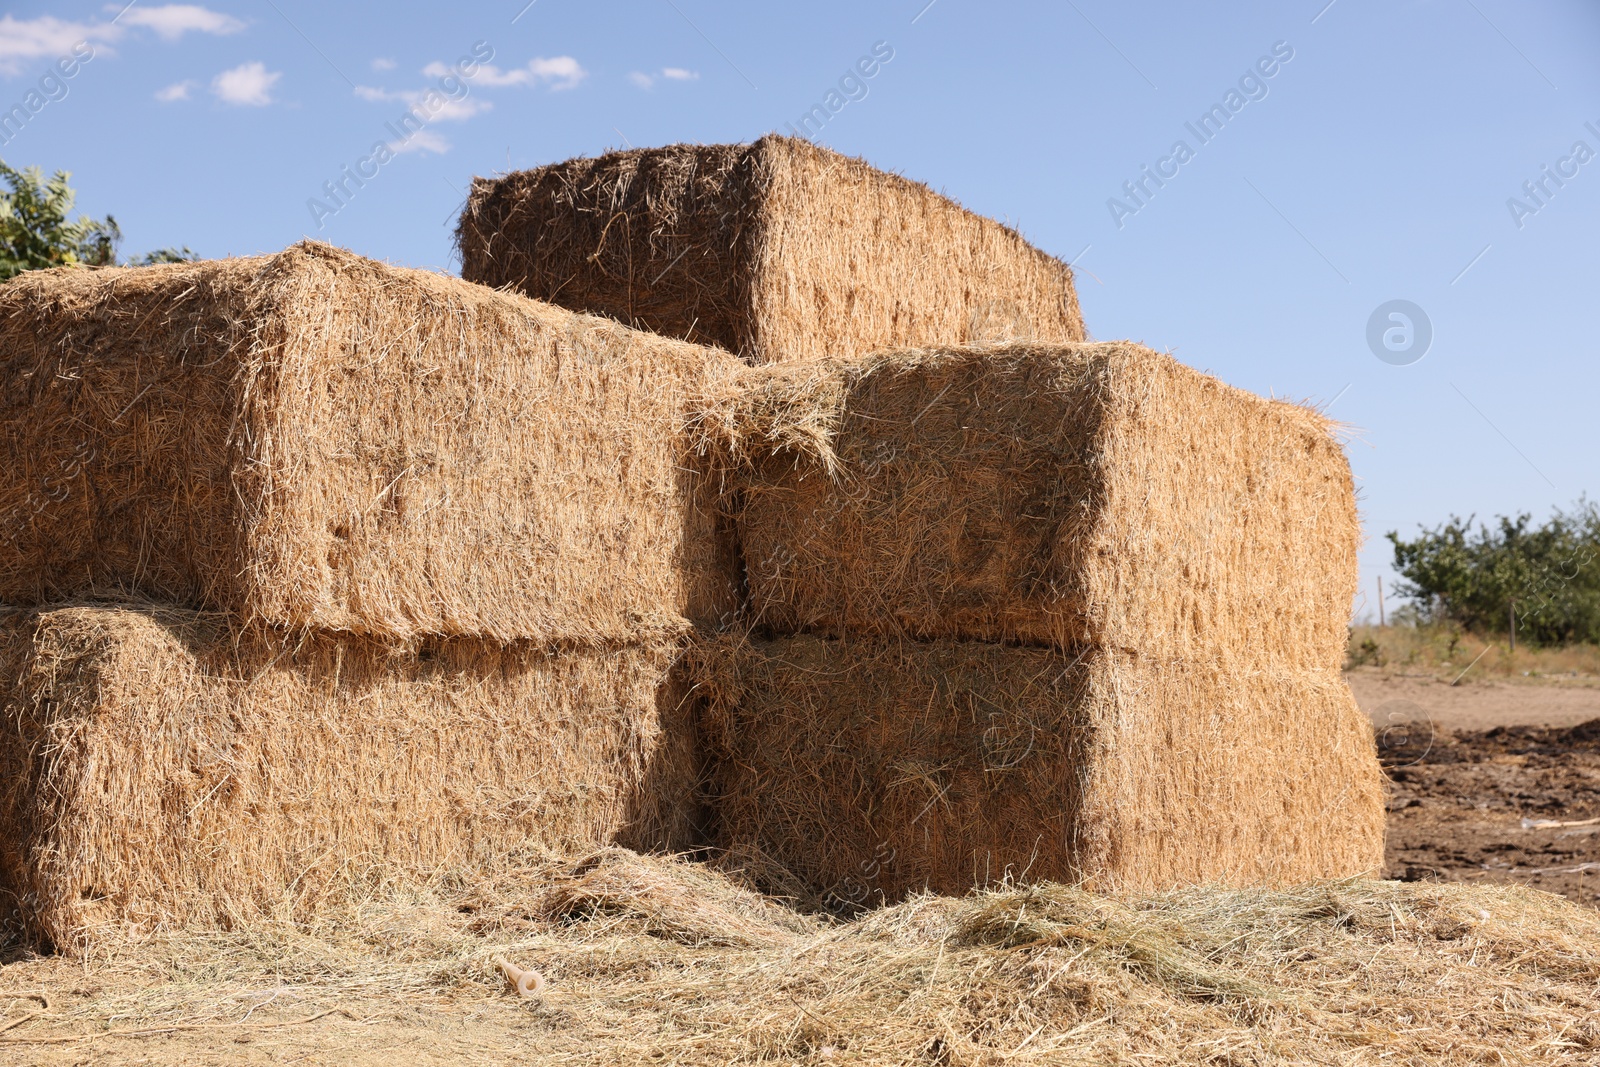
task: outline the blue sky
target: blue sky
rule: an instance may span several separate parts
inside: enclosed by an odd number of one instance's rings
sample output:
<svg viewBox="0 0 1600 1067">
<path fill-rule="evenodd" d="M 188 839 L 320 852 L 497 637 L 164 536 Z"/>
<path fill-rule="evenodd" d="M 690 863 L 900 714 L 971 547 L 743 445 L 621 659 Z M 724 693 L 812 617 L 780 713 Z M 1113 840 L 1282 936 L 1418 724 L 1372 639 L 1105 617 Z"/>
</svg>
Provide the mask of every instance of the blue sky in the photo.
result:
<svg viewBox="0 0 1600 1067">
<path fill-rule="evenodd" d="M 1593 311 L 1600 274 L 1600 69 L 1600 5 L 1590 0 L 1324 0 L 1214 4 L 1075 0 L 1046 4 L 939 0 L 771 5 L 700 0 L 355 5 L 306 2 L 111 5 L 69 1 L 9 4 L 0 21 L 0 108 L 33 104 L 25 121 L 2 130 L 6 162 L 72 170 L 84 212 L 117 216 L 130 252 L 185 243 L 206 257 L 274 251 L 307 234 L 397 263 L 454 271 L 449 232 L 471 177 L 624 146 L 747 140 L 797 122 L 860 58 L 885 45 L 893 54 L 816 133 L 817 141 L 934 185 L 973 209 L 1018 225 L 1037 245 L 1078 265 L 1081 301 L 1093 337 L 1137 339 L 1246 389 L 1318 402 L 1349 426 L 1368 533 L 1360 613 L 1391 557 L 1381 534 L 1471 513 L 1535 512 L 1598 493 L 1595 414 L 1600 375 Z M 1392 299 L 1421 307 L 1433 334 L 1426 356 L 1404 366 L 1378 359 L 1368 342 L 1369 319 Z M 341 205 L 323 191 L 382 144 L 401 149 Z M 403 141 L 388 128 L 429 88 L 451 97 L 426 126 Z M 463 83 L 445 79 L 474 52 L 493 56 Z M 1404 348 L 1406 321 L 1381 318 L 1378 332 Z M 1198 126 L 1216 104 L 1227 121 Z M 71 63 L 78 41 L 93 55 Z"/>
</svg>

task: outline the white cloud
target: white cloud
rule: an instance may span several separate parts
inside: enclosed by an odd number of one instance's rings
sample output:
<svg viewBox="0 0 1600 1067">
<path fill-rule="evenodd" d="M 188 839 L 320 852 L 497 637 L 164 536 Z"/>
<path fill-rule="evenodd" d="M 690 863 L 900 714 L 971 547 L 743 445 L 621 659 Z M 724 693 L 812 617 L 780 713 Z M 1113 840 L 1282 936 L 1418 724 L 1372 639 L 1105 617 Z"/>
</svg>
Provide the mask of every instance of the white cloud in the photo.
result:
<svg viewBox="0 0 1600 1067">
<path fill-rule="evenodd" d="M 432 89 L 417 91 L 392 91 L 366 86 L 356 86 L 355 93 L 359 98 L 371 102 L 400 101 L 418 109 L 428 121 L 465 121 L 493 107 L 491 102 L 465 97 L 452 99 L 441 91 Z"/>
<path fill-rule="evenodd" d="M 226 103 L 244 106 L 264 106 L 272 103 L 270 91 L 282 76 L 281 72 L 268 72 L 262 62 L 252 61 L 218 74 L 212 82 L 212 92 Z"/>
<path fill-rule="evenodd" d="M 526 66 L 504 71 L 492 65 L 480 65 L 476 74 L 470 79 L 473 83 L 493 87 L 545 85 L 554 90 L 564 90 L 576 87 L 589 73 L 571 56 L 548 57 L 535 57 Z M 452 71 L 443 64 L 435 62 L 424 68 L 424 74 L 437 77 Z"/>
<path fill-rule="evenodd" d="M 414 152 L 444 154 L 451 149 L 450 143 L 432 131 L 424 129 L 413 133 L 407 140 L 389 142 L 387 147 L 396 155 Z"/>
<path fill-rule="evenodd" d="M 417 101 L 428 114 L 431 121 L 465 121 L 481 113 L 492 109 L 492 102 L 468 98 L 456 99 L 445 98 L 440 93 L 440 98 L 431 105 L 423 101 Z"/>
<path fill-rule="evenodd" d="M 34 61 L 52 61 L 71 54 L 74 44 L 91 39 L 102 42 L 117 35 L 116 27 L 102 27 L 45 16 L 22 21 L 9 14 L 0 17 L 0 74 L 17 74 Z"/>
<path fill-rule="evenodd" d="M 96 57 L 114 54 L 110 45 L 122 38 L 130 26 L 143 26 L 168 39 L 175 39 L 190 31 L 217 34 L 229 34 L 245 28 L 245 22 L 197 5 L 173 4 L 151 7 L 134 6 L 124 9 L 120 5 L 108 5 L 107 11 L 122 11 L 121 15 L 105 22 L 85 22 L 66 20 L 46 15 L 31 19 L 19 19 L 9 13 L 0 17 L 0 75 L 16 75 L 31 66 L 41 65 L 72 54 L 73 46 L 82 41 L 94 46 Z"/>
<path fill-rule="evenodd" d="M 391 58 L 380 57 L 372 59 L 370 65 L 372 70 L 380 72 L 394 70 L 397 65 L 396 61 Z"/>
<path fill-rule="evenodd" d="M 479 67 L 473 79 L 477 83 L 492 87 L 523 85 L 530 81 L 531 73 L 521 68 L 503 72 L 499 68 L 489 64 L 484 64 Z M 440 63 L 430 63 L 422 72 L 428 76 L 441 77 L 449 69 Z"/>
<path fill-rule="evenodd" d="M 155 7 L 134 6 L 124 11 L 119 20 L 131 26 L 143 26 L 153 30 L 165 40 L 174 40 L 191 31 L 217 35 L 232 34 L 245 28 L 246 24 L 237 18 L 193 4 L 169 4 Z"/>
<path fill-rule="evenodd" d="M 191 90 L 196 86 L 195 81 L 185 80 L 162 88 L 155 93 L 155 99 L 162 102 L 172 102 L 190 99 Z"/>
<path fill-rule="evenodd" d="M 658 78 L 674 81 L 691 81 L 698 80 L 700 76 L 698 72 L 682 68 L 669 67 L 661 69 L 658 74 L 653 75 L 635 71 L 628 75 L 629 79 L 637 86 L 642 89 L 651 89 Z"/>
<path fill-rule="evenodd" d="M 530 61 L 528 68 L 536 78 L 550 84 L 551 88 L 559 90 L 574 88 L 588 75 L 575 58 L 568 56 L 560 56 L 547 59 L 538 57 Z"/>
</svg>

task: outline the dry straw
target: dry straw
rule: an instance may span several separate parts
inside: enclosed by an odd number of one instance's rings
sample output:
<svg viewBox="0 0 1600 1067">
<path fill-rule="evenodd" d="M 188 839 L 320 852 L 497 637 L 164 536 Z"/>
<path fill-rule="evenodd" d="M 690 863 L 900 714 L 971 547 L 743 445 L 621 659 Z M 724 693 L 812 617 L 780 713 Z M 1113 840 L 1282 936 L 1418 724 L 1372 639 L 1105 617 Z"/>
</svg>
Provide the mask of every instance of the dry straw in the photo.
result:
<svg viewBox="0 0 1600 1067">
<path fill-rule="evenodd" d="M 0 288 L 0 600 L 31 605 L 110 591 L 228 612 L 277 626 L 348 631 L 392 640 L 461 635 L 595 647 L 680 632 L 689 620 L 713 624 L 736 606 L 735 571 L 681 441 L 685 404 L 730 357 L 438 275 L 395 268 L 309 241 L 271 257 L 134 269 L 32 271 Z"/>
<path fill-rule="evenodd" d="M 814 921 L 794 911 L 776 899 L 753 891 L 710 867 L 646 857 L 623 848 L 609 848 L 580 860 L 565 877 L 558 878 L 537 911 L 547 921 L 586 925 L 588 933 L 607 924 L 683 944 L 757 947 L 816 929 Z"/>
<path fill-rule="evenodd" d="M 1161 661 L 1084 648 L 1077 654 L 983 643 L 857 637 L 841 641 L 803 635 L 764 641 L 727 637 L 694 655 L 712 764 L 716 839 L 734 852 L 772 857 L 832 907 L 847 909 L 926 889 L 952 894 L 1003 881 L 1080 881 L 1104 889 L 1148 891 L 1189 884 L 1280 884 L 1371 873 L 1382 865 L 1384 789 L 1369 725 L 1336 672 L 1227 669 L 1205 662 Z"/>
<path fill-rule="evenodd" d="M 1349 465 L 1328 421 L 1304 407 L 1251 395 L 1134 344 L 1002 345 L 898 352 L 750 369 L 724 380 L 697 417 L 701 447 L 722 456 L 724 504 L 736 517 L 755 624 L 774 630 L 999 641 L 1072 649 L 1090 645 L 1158 660 L 1174 657 L 1283 670 L 1336 669 L 1342 664 L 1360 532 Z"/>
<path fill-rule="evenodd" d="M 463 277 L 672 336 L 719 346 L 755 362 L 778 362 L 830 355 L 853 355 L 885 347 L 1031 338 L 1073 342 L 1086 337 L 1069 267 L 1029 245 L 1015 230 L 969 212 L 924 186 L 797 139 L 770 135 L 748 145 L 683 145 L 619 152 L 476 181 L 457 230 Z"/>
<path fill-rule="evenodd" d="M 115 1035 L 160 1032 L 166 1059 L 236 1061 L 251 1051 L 365 1063 L 373 1057 L 373 1020 L 415 1060 L 472 1058 L 558 1065 L 650 1062 L 720 1066 L 731 1063 L 1039 1065 L 1050 1064 L 1493 1064 L 1515 1067 L 1592 1065 L 1600 1053 L 1600 916 L 1563 899 L 1513 886 L 1321 882 L 1279 891 L 1200 888 L 1153 896 L 1104 897 L 1066 886 L 1007 887 L 961 899 L 920 896 L 840 925 L 797 916 L 713 873 L 675 861 L 609 854 L 576 864 L 541 864 L 423 893 L 383 894 L 302 927 L 270 922 L 234 932 L 179 933 L 83 959 L 27 959 L 0 969 L 0 1005 L 13 996 L 1 1041 L 23 1058 L 60 1056 L 115 1064 L 147 1061 L 150 1040 Z M 509 991 L 496 957 L 539 969 L 549 983 L 537 1004 Z"/>
<path fill-rule="evenodd" d="M 277 911 L 303 917 L 383 879 L 420 877 L 438 868 L 500 863 L 508 852 L 540 847 L 572 851 L 619 839 L 644 848 L 682 848 L 700 834 L 696 791 L 701 772 L 675 667 L 680 645 L 669 640 L 607 650 L 551 653 L 536 647 L 451 638 L 402 652 L 362 638 L 316 635 L 297 644 L 211 616 L 146 606 L 9 611 L 0 625 L 0 879 L 35 941 L 73 947 L 126 932 L 187 924 L 229 926 Z"/>
</svg>

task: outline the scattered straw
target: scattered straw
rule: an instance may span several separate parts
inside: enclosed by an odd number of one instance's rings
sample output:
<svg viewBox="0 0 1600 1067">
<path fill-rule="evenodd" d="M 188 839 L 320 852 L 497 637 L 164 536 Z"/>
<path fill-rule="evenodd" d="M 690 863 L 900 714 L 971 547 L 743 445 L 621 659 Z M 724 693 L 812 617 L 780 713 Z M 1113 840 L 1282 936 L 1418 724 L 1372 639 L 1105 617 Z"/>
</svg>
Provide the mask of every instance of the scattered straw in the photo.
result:
<svg viewBox="0 0 1600 1067">
<path fill-rule="evenodd" d="M 50 1040 L 114 1029 L 161 1030 L 179 1024 L 288 1021 L 336 1008 L 353 1017 L 275 1034 L 276 1051 L 378 1063 L 378 1046 L 404 1042 L 406 1059 L 471 1058 L 563 1065 L 595 1062 L 957 1064 L 1423 1064 L 1588 1065 L 1600 1052 L 1600 916 L 1555 897 L 1519 888 L 1369 881 L 1323 882 L 1276 891 L 1199 888 L 1152 896 L 1106 897 L 1059 885 L 998 889 L 962 898 L 920 896 L 843 924 L 797 916 L 759 941 L 748 941 L 741 916 L 772 906 L 730 882 L 720 890 L 736 917 L 724 936 L 668 937 L 616 912 L 545 915 L 540 902 L 609 865 L 650 883 L 639 914 L 694 913 L 713 873 L 674 861 L 612 858 L 597 866 L 564 863 L 499 871 L 492 880 L 445 884 L 420 895 L 383 897 L 303 926 L 269 922 L 227 933 L 172 934 L 79 961 L 27 960 L 0 969 L 0 990 L 46 985 L 64 992 L 54 1016 L 26 1032 Z M 162 1046 L 166 1058 L 212 1058 L 239 1050 L 222 1030 L 171 1034 Z M 536 1002 L 514 996 L 493 958 L 531 961 L 551 982 Z M 150 1051 L 119 1042 L 95 1050 L 110 1063 Z"/>
</svg>

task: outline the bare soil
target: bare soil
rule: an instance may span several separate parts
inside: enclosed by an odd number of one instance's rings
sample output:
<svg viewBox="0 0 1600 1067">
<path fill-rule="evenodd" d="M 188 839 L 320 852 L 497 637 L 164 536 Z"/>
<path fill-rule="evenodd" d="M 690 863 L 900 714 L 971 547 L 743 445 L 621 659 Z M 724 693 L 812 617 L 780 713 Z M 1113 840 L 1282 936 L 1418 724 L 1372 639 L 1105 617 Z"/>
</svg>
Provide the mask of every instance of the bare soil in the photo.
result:
<svg viewBox="0 0 1600 1067">
<path fill-rule="evenodd" d="M 1379 731 L 1380 752 L 1391 782 L 1386 860 L 1386 876 L 1403 880 L 1521 883 L 1591 906 L 1600 906 L 1600 718 L 1572 727 L 1500 726 L 1484 731 L 1406 731 L 1392 727 Z"/>
<path fill-rule="evenodd" d="M 1372 719 L 1390 787 L 1385 876 L 1403 880 L 1518 883 L 1561 895 L 1588 906 L 1600 906 L 1600 821 L 1587 825 L 1560 825 L 1600 820 L 1600 687 L 1587 680 L 1487 681 L 1453 685 L 1424 674 L 1365 669 L 1347 674 L 1359 703 Z"/>
</svg>

